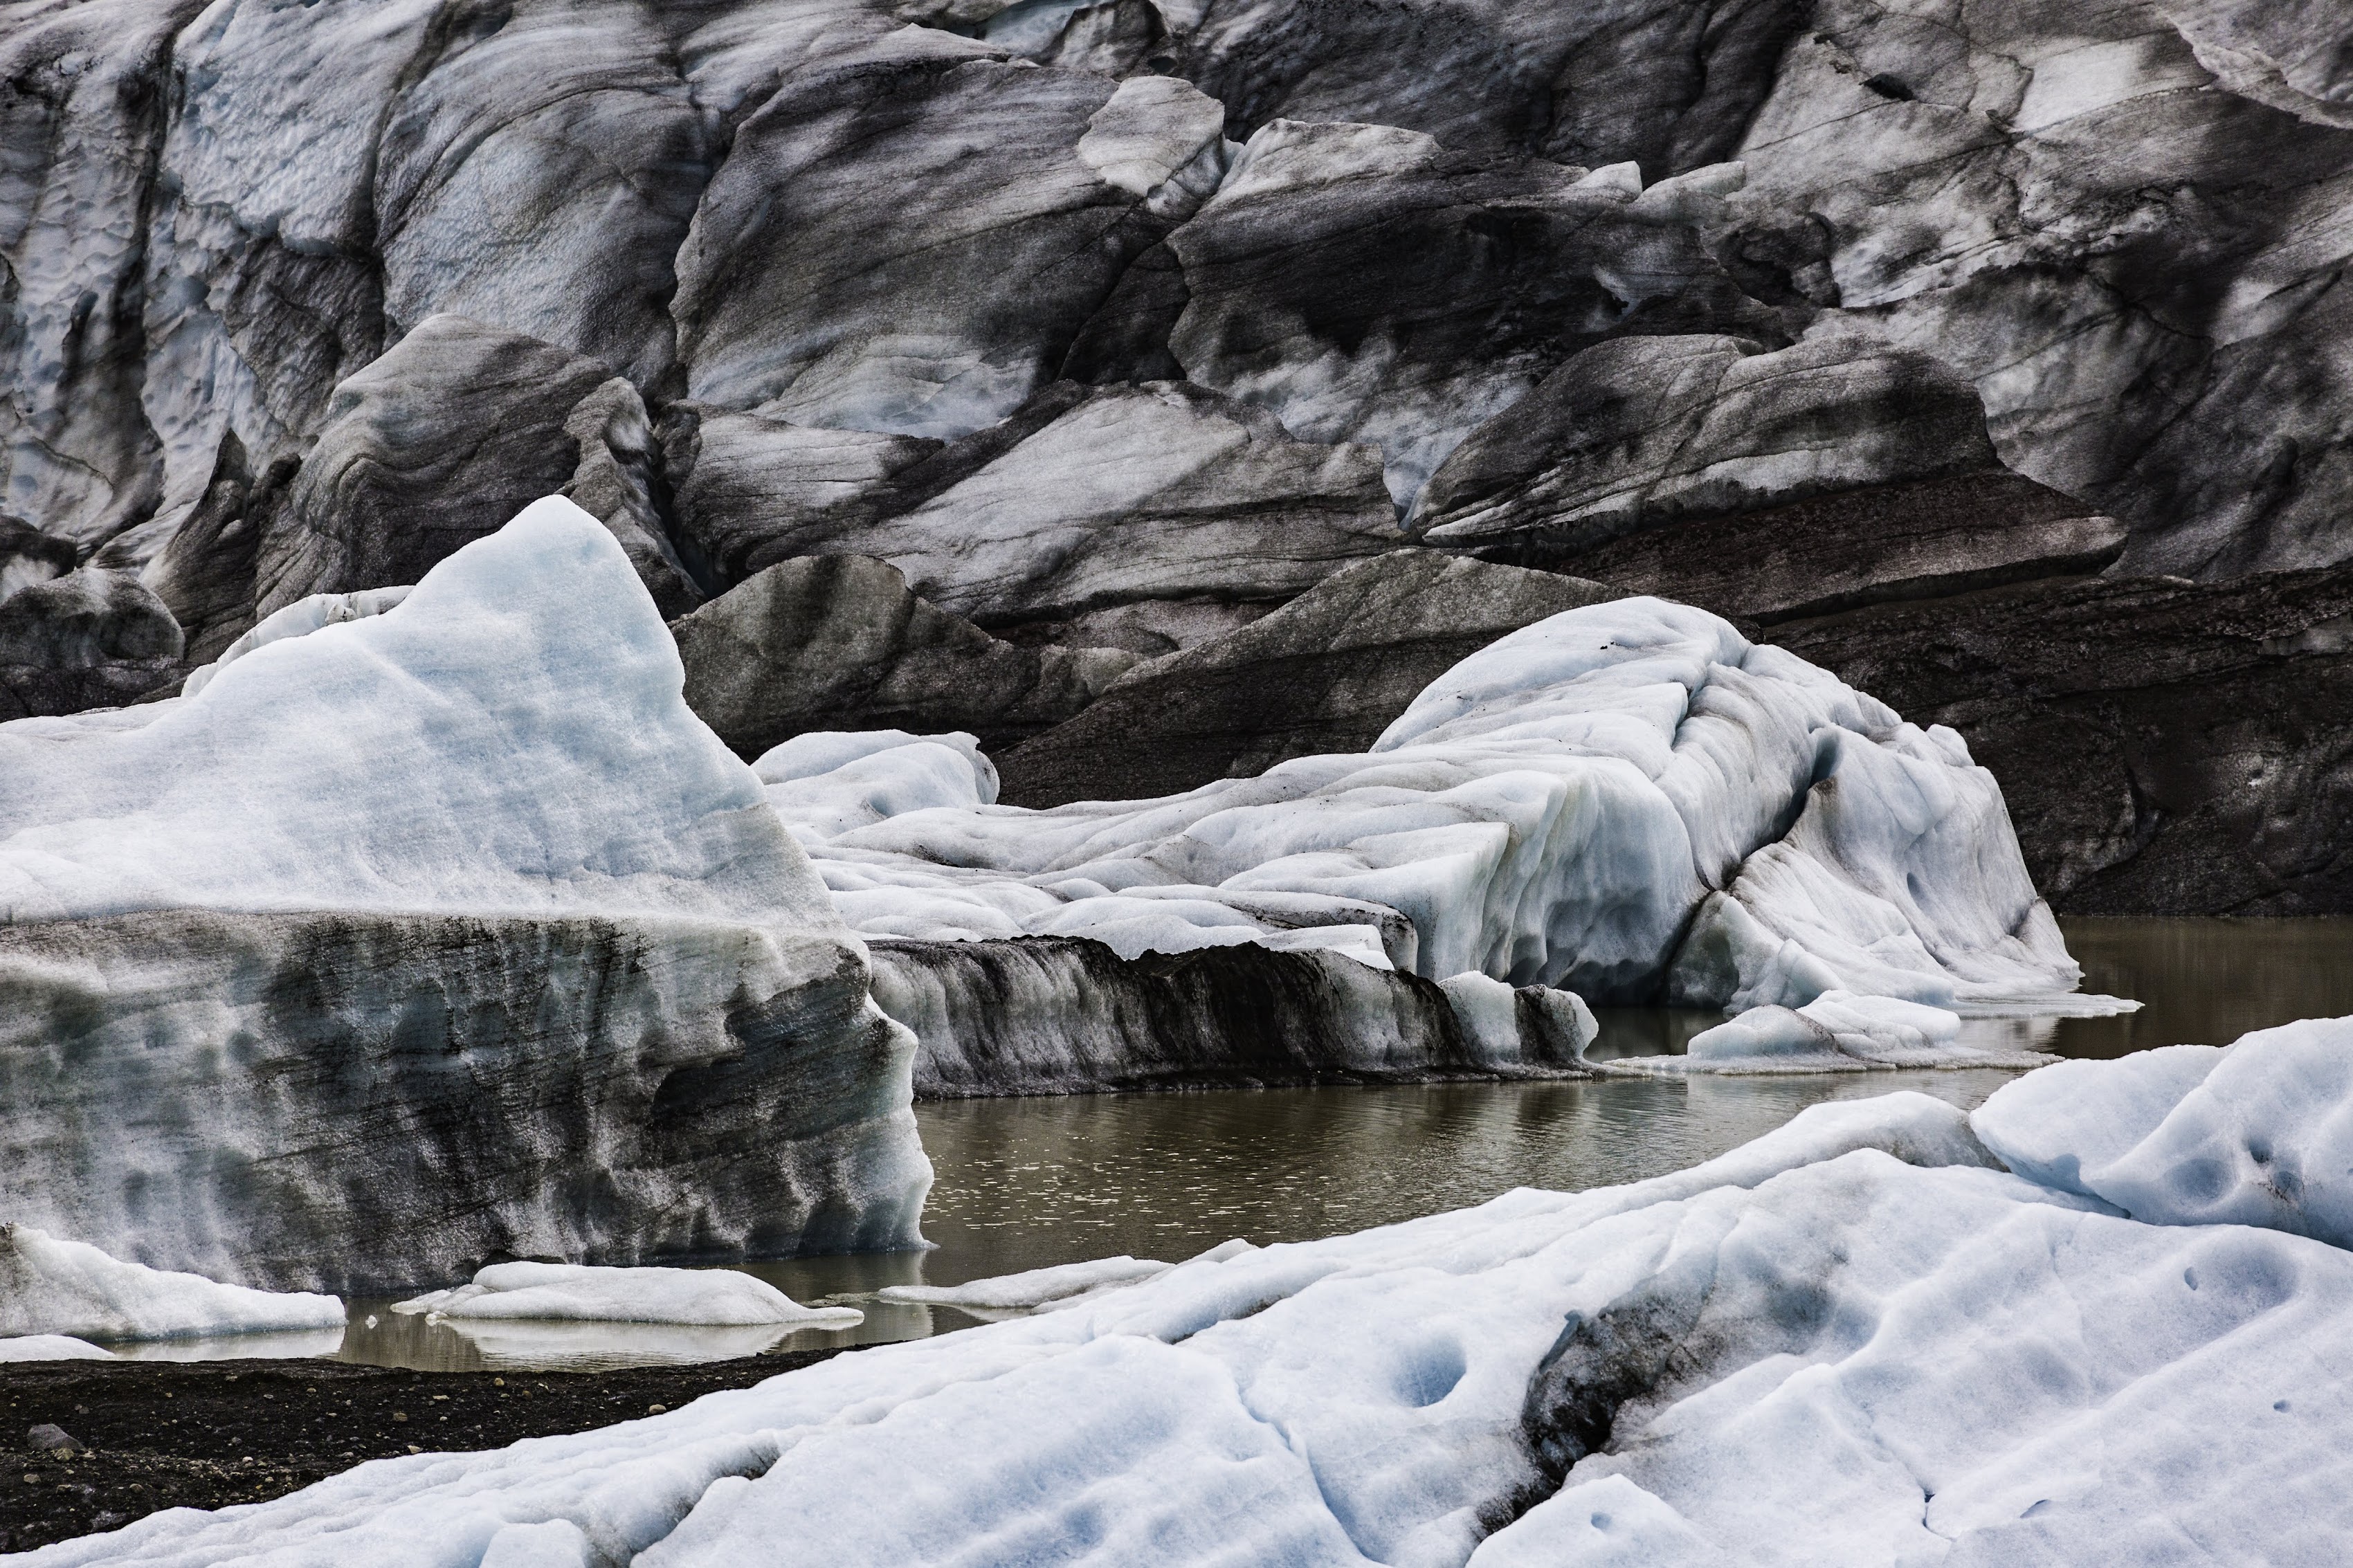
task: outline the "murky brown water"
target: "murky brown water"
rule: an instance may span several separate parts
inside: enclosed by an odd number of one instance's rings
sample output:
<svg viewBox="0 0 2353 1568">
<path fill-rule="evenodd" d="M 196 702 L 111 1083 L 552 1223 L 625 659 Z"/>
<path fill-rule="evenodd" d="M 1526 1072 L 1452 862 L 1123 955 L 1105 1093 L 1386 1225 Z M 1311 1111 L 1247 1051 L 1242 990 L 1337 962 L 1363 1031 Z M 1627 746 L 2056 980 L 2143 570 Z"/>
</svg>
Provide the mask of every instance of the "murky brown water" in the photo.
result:
<svg viewBox="0 0 2353 1568">
<path fill-rule="evenodd" d="M 753 1265 L 750 1269 L 803 1301 L 901 1282 L 944 1283 L 1120 1253 L 1176 1260 L 1237 1235 L 1262 1243 L 1331 1235 L 1475 1204 L 1523 1184 L 1570 1190 L 1642 1179 L 1705 1160 L 1769 1131 L 1807 1105 L 1913 1089 L 1972 1107 L 2011 1074 L 1980 1071 L 1240 1091 L 937 1102 L 915 1112 L 938 1176 L 923 1222 L 933 1252 Z M 2143 1000 L 2143 1011 L 2125 1017 L 2001 1026 L 2043 1049 L 2098 1058 L 2172 1043 L 2226 1043 L 2246 1031 L 2303 1017 L 2353 1015 L 2353 921 L 2084 920 L 2062 922 L 2092 990 Z M 377 1303 L 373 1329 L 360 1305 L 337 1352 L 347 1358 L 438 1368 L 701 1360 L 758 1351 L 760 1333 L 569 1326 L 536 1333 L 511 1324 L 470 1339 L 450 1327 L 386 1314 Z M 902 1339 L 968 1324 L 961 1313 L 862 1302 L 868 1321 L 848 1332 L 801 1331 L 776 1342 L 779 1348 Z M 1674 1050 L 1715 1016 L 1624 1010 L 1605 1017 L 1605 1042 L 1618 1052 Z M 174 1355 L 224 1353 L 215 1343 L 155 1349 Z"/>
</svg>

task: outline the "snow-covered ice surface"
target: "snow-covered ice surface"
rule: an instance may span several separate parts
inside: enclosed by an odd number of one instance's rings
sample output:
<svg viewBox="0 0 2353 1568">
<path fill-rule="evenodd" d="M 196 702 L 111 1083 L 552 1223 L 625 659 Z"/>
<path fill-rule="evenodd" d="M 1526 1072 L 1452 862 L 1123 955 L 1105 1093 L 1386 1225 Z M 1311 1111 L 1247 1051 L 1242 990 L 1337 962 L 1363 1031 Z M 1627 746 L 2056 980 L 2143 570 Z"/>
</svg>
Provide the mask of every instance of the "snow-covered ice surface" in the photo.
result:
<svg viewBox="0 0 2353 1568">
<path fill-rule="evenodd" d="M 1569 1194 L 1520 1190 L 1480 1207 L 1349 1236 L 1197 1259 L 1068 1309 L 839 1358 L 659 1416 L 480 1455 L 426 1455 L 371 1463 L 282 1500 L 209 1515 L 178 1511 L 32 1554 L 31 1563 L 231 1563 L 471 1568 L 480 1562 L 903 1565 L 954 1563 L 1476 1564 L 1683 1563 L 1979 1565 L 2333 1561 L 2353 1525 L 2353 1390 L 2337 1348 L 2353 1330 L 2353 1257 L 2309 1237 L 2233 1225 L 2153 1226 L 1997 1168 L 1960 1110 L 1906 1092 L 1812 1108 L 1776 1132 L 1695 1168 L 1636 1184 Z"/>
<path fill-rule="evenodd" d="M 29 1225 L 0 1225 L 0 1335 L 148 1340 L 305 1329 L 342 1329 L 346 1317 L 341 1300 L 326 1294 L 270 1292 L 221 1283 L 189 1273 L 164 1271 L 117 1259 L 92 1245 L 55 1237 Z"/>
<path fill-rule="evenodd" d="M 2142 1222 L 2172 1225 L 2245 1224 L 2292 1232 L 2353 1247 L 2353 1018 L 2304 1021 L 2249 1034 L 2230 1047 L 2176 1046 L 2109 1061 L 2068 1061 L 2026 1076 L 1999 1089 L 1972 1117 L 1977 1132 L 2014 1171 L 2046 1184 L 2102 1199 Z"/>
<path fill-rule="evenodd" d="M 808 852 L 849 924 L 867 934 L 939 940 L 1083 934 L 1130 956 L 1239 942 L 1327 948 L 1439 979 L 1471 973 L 1576 991 L 1588 1001 L 1648 1000 L 1664 981 L 1689 1005 L 1799 1006 L 1833 989 L 1971 1007 L 2073 1006 L 2080 973 L 2030 882 L 1995 782 L 1948 729 L 1912 727 L 1874 700 L 1780 649 L 1751 645 L 1720 617 L 1654 598 L 1632 598 L 1568 611 L 1500 639 L 1434 681 L 1366 754 L 1303 758 L 1163 799 L 1025 810 L 995 805 L 995 772 L 965 736 L 804 735 L 759 760 L 768 798 Z"/>
<path fill-rule="evenodd" d="M 58 1334 L 32 1334 L 0 1337 L 0 1363 L 27 1362 L 66 1360 L 114 1359 L 112 1352 L 100 1346 L 72 1336 Z"/>
<path fill-rule="evenodd" d="M 396 1302 L 391 1310 L 467 1320 L 555 1320 L 648 1322 L 711 1327 L 776 1325 L 849 1327 L 863 1320 L 855 1309 L 804 1307 L 765 1281 L 735 1270 L 663 1268 L 609 1268 L 517 1261 L 481 1268 L 469 1284 Z"/>
</svg>

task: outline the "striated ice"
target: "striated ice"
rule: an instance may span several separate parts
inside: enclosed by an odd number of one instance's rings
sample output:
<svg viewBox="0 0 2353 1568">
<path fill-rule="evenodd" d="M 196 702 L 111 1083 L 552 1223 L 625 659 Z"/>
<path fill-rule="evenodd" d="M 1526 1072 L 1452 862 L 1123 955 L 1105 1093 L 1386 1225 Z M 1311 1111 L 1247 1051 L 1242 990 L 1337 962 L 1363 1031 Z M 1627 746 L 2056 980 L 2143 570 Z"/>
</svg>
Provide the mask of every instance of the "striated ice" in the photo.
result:
<svg viewBox="0 0 2353 1568">
<path fill-rule="evenodd" d="M 549 498 L 438 562 L 411 590 L 291 605 L 193 694 L 123 710 L 0 724 L 0 1212 L 145 1265 L 251 1285 L 360 1292 L 463 1279 L 489 1258 L 522 1256 L 614 1264 L 913 1245 L 929 1173 L 908 1106 L 913 1040 L 871 1005 L 863 952 L 744 763 L 687 707 L 677 646 L 612 531 L 566 500 Z"/>
<path fill-rule="evenodd" d="M 312 1328 L 341 1330 L 346 1319 L 342 1300 L 331 1295 L 265 1291 L 122 1261 L 89 1244 L 58 1238 L 28 1225 L 0 1225 L 0 1334 L 14 1336 L 69 1336 L 119 1340 L 148 1340 Z"/>
<path fill-rule="evenodd" d="M 517 1261 L 481 1268 L 469 1284 L 395 1302 L 392 1311 L 466 1320 L 538 1320 L 646 1322 L 710 1327 L 739 1327 L 783 1324 L 849 1327 L 861 1321 L 863 1314 L 853 1309 L 804 1307 L 765 1281 L 734 1270 L 649 1267 L 612 1268 Z"/>
</svg>

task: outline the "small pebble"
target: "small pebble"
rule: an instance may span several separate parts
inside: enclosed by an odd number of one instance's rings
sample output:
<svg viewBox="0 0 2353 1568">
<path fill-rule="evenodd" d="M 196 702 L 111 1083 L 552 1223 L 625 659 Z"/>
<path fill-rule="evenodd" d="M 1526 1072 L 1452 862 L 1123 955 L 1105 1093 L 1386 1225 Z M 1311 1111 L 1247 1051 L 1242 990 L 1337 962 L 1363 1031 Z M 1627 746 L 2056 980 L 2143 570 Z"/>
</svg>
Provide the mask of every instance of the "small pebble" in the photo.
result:
<svg viewBox="0 0 2353 1568">
<path fill-rule="evenodd" d="M 648 1410 L 649 1415 L 658 1415 L 666 1413 L 667 1406 L 661 1404 L 653 1404 L 649 1405 Z"/>
</svg>

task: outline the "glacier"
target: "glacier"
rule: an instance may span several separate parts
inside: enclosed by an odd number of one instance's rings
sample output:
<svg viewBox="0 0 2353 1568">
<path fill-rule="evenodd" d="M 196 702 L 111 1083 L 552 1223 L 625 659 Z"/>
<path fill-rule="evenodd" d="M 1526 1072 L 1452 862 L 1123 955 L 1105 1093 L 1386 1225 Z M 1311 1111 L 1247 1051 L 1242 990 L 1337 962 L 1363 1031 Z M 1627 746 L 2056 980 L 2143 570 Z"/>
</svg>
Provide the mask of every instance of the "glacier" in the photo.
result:
<svg viewBox="0 0 2353 1568">
<path fill-rule="evenodd" d="M 611 531 L 567 501 L 549 498 L 438 563 L 406 594 L 290 606 L 190 694 L 132 708 L 0 726 L 0 1213 L 144 1265 L 272 1289 L 398 1289 L 462 1278 L 504 1254 L 609 1264 L 913 1245 L 929 1174 L 908 1107 L 913 1039 L 871 1005 L 864 952 L 763 799 L 759 782 L 685 706 L 674 642 Z"/>
<path fill-rule="evenodd" d="M 1518 1190 L 1478 1207 L 1321 1241 L 1225 1249 L 1114 1286 L 1025 1318 L 839 1357 L 653 1417 L 480 1454 L 427 1454 L 369 1463 L 286 1498 L 207 1515 L 181 1510 L 29 1554 L 31 1565 L 239 1563 L 471 1568 L 480 1562 L 918 1564 L 1048 1559 L 1104 1565 L 1265 1563 L 1498 1568 L 1515 1563 L 2134 1564 L 2180 1560 L 2328 1562 L 2353 1523 L 2347 1374 L 2331 1350 L 2353 1326 L 2353 1256 L 2314 1237 L 2235 1223 L 2145 1224 L 2102 1200 L 2005 1171 L 1960 1109 L 1906 1092 L 1813 1107 L 1767 1136 L 1687 1171 L 1577 1194 Z M 2280 1075 L 2341 1116 L 2348 1027 L 2329 1031 L 2331 1060 L 2283 1058 Z M 2056 1159 L 2067 1140 L 2046 1118 L 2042 1147 Z"/>
</svg>

